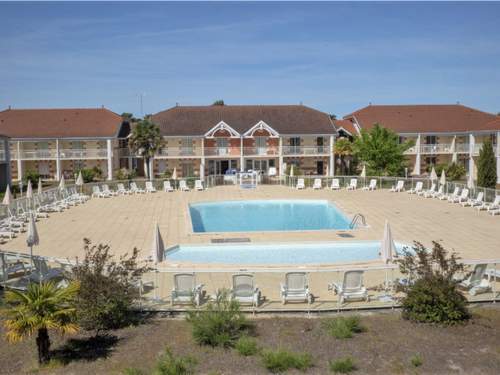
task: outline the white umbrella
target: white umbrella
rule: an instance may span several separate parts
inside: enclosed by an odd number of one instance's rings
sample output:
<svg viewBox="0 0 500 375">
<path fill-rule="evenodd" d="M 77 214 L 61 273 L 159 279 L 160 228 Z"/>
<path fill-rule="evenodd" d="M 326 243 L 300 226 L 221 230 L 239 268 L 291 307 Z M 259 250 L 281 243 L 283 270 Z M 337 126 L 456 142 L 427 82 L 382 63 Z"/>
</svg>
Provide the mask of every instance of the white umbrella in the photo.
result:
<svg viewBox="0 0 500 375">
<path fill-rule="evenodd" d="M 294 165 L 292 164 L 290 168 L 290 177 L 294 177 Z"/>
<path fill-rule="evenodd" d="M 366 178 L 366 167 L 364 164 L 363 167 L 362 171 L 360 175 L 361 178 Z"/>
<path fill-rule="evenodd" d="M 412 169 L 411 175 L 416 176 L 421 174 L 420 165 L 421 161 L 420 156 L 420 154 L 417 154 L 413 170 Z"/>
<path fill-rule="evenodd" d="M 40 195 L 42 194 L 43 189 L 42 185 L 42 181 L 41 178 L 39 178 L 38 183 L 37 193 Z"/>
<path fill-rule="evenodd" d="M 28 247 L 30 247 L 30 254 L 31 264 L 33 264 L 32 257 L 33 259 L 33 246 L 39 245 L 39 237 L 36 226 L 35 221 L 34 215 L 30 214 L 28 225 L 26 242 Z"/>
<path fill-rule="evenodd" d="M 9 185 L 7 185 L 6 190 L 2 203 L 3 205 L 10 206 L 12 200 L 12 196 Z"/>
<path fill-rule="evenodd" d="M 76 182 L 74 183 L 78 186 L 83 186 L 84 183 L 81 171 L 80 169 Z"/>
<path fill-rule="evenodd" d="M 26 198 L 31 199 L 33 198 L 33 193 L 31 180 L 28 180 L 28 182 L 26 194 Z"/>
<path fill-rule="evenodd" d="M 467 188 L 471 190 L 475 189 L 474 177 L 472 171 L 469 174 L 468 180 L 467 183 Z"/>
<path fill-rule="evenodd" d="M 441 185 L 445 185 L 446 183 L 446 177 L 444 169 L 443 168 L 440 179 L 440 183 Z"/>
<path fill-rule="evenodd" d="M 64 175 L 62 175 L 60 181 L 59 186 L 59 190 L 64 190 L 65 188 L 65 180 Z"/>
<path fill-rule="evenodd" d="M 386 220 L 385 223 L 383 238 L 381 244 L 380 253 L 383 261 L 386 263 L 390 262 L 396 252 L 395 244 L 393 240 L 391 231 L 390 226 L 388 220 Z"/>
<path fill-rule="evenodd" d="M 177 171 L 175 166 L 171 176 L 172 179 L 175 180 L 177 179 Z"/>
<path fill-rule="evenodd" d="M 162 262 L 164 257 L 164 251 L 165 251 L 163 239 L 162 239 L 158 224 L 156 224 L 154 231 L 153 237 L 152 248 L 152 258 L 154 263 L 156 264 Z"/>
<path fill-rule="evenodd" d="M 434 167 L 433 166 L 431 172 L 430 177 L 431 181 L 434 181 L 438 179 L 438 177 Z"/>
</svg>

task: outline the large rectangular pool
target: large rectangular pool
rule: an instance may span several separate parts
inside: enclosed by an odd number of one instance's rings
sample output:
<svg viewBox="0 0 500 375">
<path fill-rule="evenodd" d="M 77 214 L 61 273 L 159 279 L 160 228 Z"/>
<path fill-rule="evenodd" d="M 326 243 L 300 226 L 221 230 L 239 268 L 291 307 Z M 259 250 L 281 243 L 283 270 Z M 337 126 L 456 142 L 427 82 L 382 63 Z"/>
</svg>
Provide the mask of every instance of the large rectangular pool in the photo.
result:
<svg viewBox="0 0 500 375">
<path fill-rule="evenodd" d="M 190 204 L 189 208 L 193 231 L 197 233 L 208 232 L 242 232 L 265 231 L 331 230 L 344 230 L 349 229 L 350 220 L 339 208 L 325 200 L 247 200 L 245 201 L 224 201 Z"/>
<path fill-rule="evenodd" d="M 167 261 L 174 262 L 207 263 L 247 265 L 282 265 L 287 264 L 294 265 L 347 263 L 348 262 L 364 262 L 380 259 L 380 249 L 381 243 L 377 241 L 358 241 L 352 242 L 307 243 L 287 244 L 219 244 L 197 245 L 179 245 L 167 250 L 165 254 Z M 401 252 L 403 244 L 396 244 L 397 251 Z"/>
</svg>

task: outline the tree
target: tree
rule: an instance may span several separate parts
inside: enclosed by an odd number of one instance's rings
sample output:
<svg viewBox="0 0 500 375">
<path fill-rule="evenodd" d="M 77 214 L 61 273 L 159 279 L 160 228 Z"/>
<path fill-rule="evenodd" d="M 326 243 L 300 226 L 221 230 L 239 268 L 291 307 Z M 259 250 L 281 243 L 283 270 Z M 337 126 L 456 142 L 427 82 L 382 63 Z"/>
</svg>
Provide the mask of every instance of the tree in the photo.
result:
<svg viewBox="0 0 500 375">
<path fill-rule="evenodd" d="M 352 143 L 349 139 L 345 138 L 339 138 L 335 143 L 335 155 L 338 155 L 340 159 L 341 173 L 343 175 L 347 174 L 350 169 L 350 165 L 352 153 Z"/>
<path fill-rule="evenodd" d="M 488 188 L 495 188 L 497 183 L 496 162 L 492 144 L 491 140 L 487 139 L 483 144 L 479 154 L 477 174 L 477 180 L 478 186 Z"/>
<path fill-rule="evenodd" d="M 128 325 L 132 320 L 132 303 L 140 296 L 136 282 L 143 273 L 148 271 L 150 267 L 138 265 L 138 256 L 139 252 L 135 247 L 130 257 L 126 254 L 117 261 L 113 259 L 108 245 L 92 245 L 90 241 L 85 239 L 84 251 L 85 255 L 84 260 L 73 268 L 73 273 L 80 286 L 75 303 L 77 310 L 77 321 L 82 329 L 95 331 L 97 337 L 101 331 L 119 328 Z"/>
<path fill-rule="evenodd" d="M 150 165 L 150 160 L 155 154 L 162 147 L 163 141 L 161 136 L 159 127 L 155 124 L 148 120 L 142 120 L 133 128 L 132 133 L 129 139 L 129 146 L 133 152 L 144 158 L 145 164 L 145 175 L 149 178 L 153 178 L 149 175 Z"/>
<path fill-rule="evenodd" d="M 5 294 L 5 298 L 7 303 L 12 306 L 7 312 L 8 318 L 5 323 L 7 330 L 6 336 L 8 341 L 12 342 L 16 342 L 21 340 L 28 336 L 37 335 L 36 342 L 38 350 L 38 363 L 43 364 L 49 363 L 50 357 L 50 345 L 49 330 L 55 330 L 62 334 L 72 333 L 76 333 L 79 328 L 75 321 L 75 308 L 73 302 L 79 287 L 77 283 L 71 283 L 66 287 L 59 287 L 53 282 L 45 283 L 30 283 L 26 291 L 8 290 Z"/>
<path fill-rule="evenodd" d="M 407 141 L 403 143 L 399 143 L 399 138 L 398 134 L 376 123 L 369 131 L 362 129 L 360 135 L 356 137 L 353 143 L 353 147 L 354 155 L 364 162 L 367 168 L 367 173 L 371 175 L 386 175 L 393 176 L 402 174 L 406 163 L 404 152 L 414 145 L 412 141 Z"/>
<path fill-rule="evenodd" d="M 223 106 L 225 105 L 224 100 L 220 99 L 220 100 L 213 101 L 215 102 L 211 105 L 216 106 Z"/>
</svg>

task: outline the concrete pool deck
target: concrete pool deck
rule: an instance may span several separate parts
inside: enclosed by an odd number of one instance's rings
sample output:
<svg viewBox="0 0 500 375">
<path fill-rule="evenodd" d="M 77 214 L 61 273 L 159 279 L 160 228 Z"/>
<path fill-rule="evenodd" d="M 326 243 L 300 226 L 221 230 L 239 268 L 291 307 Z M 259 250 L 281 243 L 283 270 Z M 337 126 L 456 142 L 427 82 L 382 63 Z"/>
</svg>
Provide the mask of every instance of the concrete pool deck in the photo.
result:
<svg viewBox="0 0 500 375">
<path fill-rule="evenodd" d="M 135 247 L 140 248 L 142 257 L 149 256 L 154 225 L 158 222 L 166 247 L 182 243 L 209 243 L 212 239 L 235 238 L 248 238 L 253 242 L 284 242 L 378 240 L 382 237 L 385 219 L 389 220 L 395 241 L 411 244 L 415 239 L 430 247 L 432 239 L 440 241 L 446 249 L 457 251 L 463 259 L 492 259 L 500 257 L 500 217 L 435 199 L 427 199 L 405 193 L 391 193 L 387 190 L 373 191 L 339 191 L 306 189 L 298 191 L 289 187 L 276 185 L 260 185 L 257 189 L 247 190 L 234 186 L 220 186 L 201 191 L 144 194 L 91 200 L 85 204 L 70 208 L 61 213 L 52 213 L 48 219 L 43 219 L 37 222 L 41 245 L 34 247 L 34 254 L 74 259 L 83 255 L 83 238 L 88 238 L 95 244 L 102 243 L 109 244 L 113 253 L 119 255 L 129 252 Z M 232 200 L 237 199 L 326 199 L 334 202 L 350 217 L 361 212 L 366 218 L 369 227 L 348 231 L 266 232 L 228 233 L 192 233 L 188 207 L 189 202 Z M 25 232 L 2 246 L 2 250 L 27 252 Z"/>
</svg>

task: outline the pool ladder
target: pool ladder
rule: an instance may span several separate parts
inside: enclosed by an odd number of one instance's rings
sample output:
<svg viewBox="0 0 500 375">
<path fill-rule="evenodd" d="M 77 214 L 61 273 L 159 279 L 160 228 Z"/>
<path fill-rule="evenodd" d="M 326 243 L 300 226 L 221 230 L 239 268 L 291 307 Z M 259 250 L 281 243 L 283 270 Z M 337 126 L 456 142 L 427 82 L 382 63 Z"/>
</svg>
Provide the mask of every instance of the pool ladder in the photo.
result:
<svg viewBox="0 0 500 375">
<path fill-rule="evenodd" d="M 356 213 L 358 214 L 355 214 L 349 225 L 349 229 L 353 229 L 358 223 L 360 219 L 362 224 L 364 226 L 366 226 L 366 221 L 365 216 L 360 213 Z"/>
</svg>

